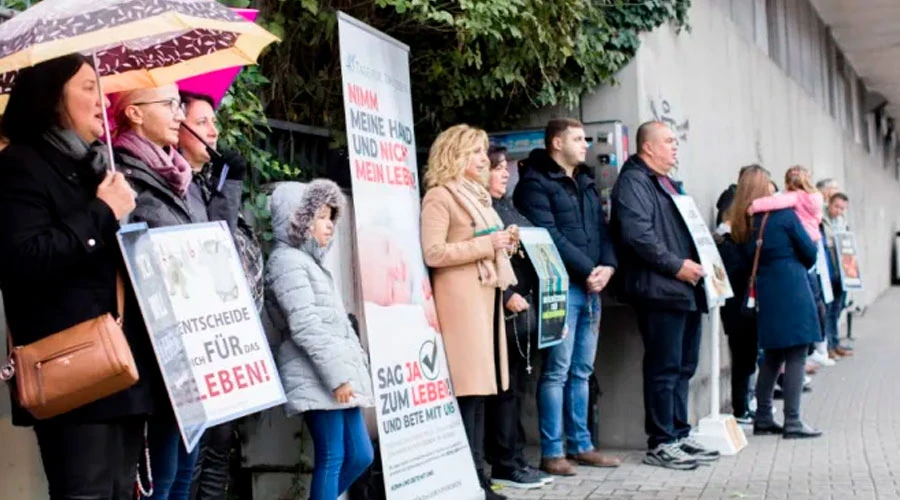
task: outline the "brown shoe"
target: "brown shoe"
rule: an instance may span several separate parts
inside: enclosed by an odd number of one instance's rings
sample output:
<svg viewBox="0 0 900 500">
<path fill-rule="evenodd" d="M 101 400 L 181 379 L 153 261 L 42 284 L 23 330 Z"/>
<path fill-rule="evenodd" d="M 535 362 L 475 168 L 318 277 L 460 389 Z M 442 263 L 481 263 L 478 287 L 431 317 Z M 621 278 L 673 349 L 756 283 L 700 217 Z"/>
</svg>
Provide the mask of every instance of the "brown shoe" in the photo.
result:
<svg viewBox="0 0 900 500">
<path fill-rule="evenodd" d="M 828 357 L 833 360 L 839 360 L 841 359 L 841 355 L 839 355 L 834 349 L 828 351 Z"/>
<path fill-rule="evenodd" d="M 606 456 L 597 451 L 593 450 L 576 455 L 569 455 L 567 458 L 579 465 L 604 468 L 615 468 L 621 465 L 621 459 L 614 457 Z"/>
<path fill-rule="evenodd" d="M 577 473 L 576 468 L 565 458 L 558 457 L 556 458 L 542 458 L 540 466 L 541 470 L 551 475 L 560 476 L 575 476 Z"/>
<path fill-rule="evenodd" d="M 818 371 L 818 366 L 811 362 L 808 362 L 805 367 L 805 373 L 808 375 L 815 375 Z"/>
<path fill-rule="evenodd" d="M 843 348 L 839 346 L 834 349 L 835 353 L 843 357 L 848 357 L 853 355 L 853 352 Z"/>
</svg>

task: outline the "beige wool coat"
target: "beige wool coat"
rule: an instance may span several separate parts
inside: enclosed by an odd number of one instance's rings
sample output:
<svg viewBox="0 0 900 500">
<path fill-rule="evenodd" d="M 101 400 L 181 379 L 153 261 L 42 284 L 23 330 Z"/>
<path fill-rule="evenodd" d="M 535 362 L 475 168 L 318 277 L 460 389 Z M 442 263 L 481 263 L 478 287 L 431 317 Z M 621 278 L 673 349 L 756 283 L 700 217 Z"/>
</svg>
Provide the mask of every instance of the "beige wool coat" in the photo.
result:
<svg viewBox="0 0 900 500">
<path fill-rule="evenodd" d="M 447 189 L 439 187 L 429 189 L 424 198 L 421 215 L 421 236 L 424 259 L 431 272 L 435 303 L 449 365 L 451 379 L 456 396 L 476 396 L 493 395 L 508 388 L 507 352 L 500 289 L 481 286 L 476 261 L 493 258 L 494 251 L 490 235 L 475 237 L 475 224 L 472 218 Z"/>
</svg>

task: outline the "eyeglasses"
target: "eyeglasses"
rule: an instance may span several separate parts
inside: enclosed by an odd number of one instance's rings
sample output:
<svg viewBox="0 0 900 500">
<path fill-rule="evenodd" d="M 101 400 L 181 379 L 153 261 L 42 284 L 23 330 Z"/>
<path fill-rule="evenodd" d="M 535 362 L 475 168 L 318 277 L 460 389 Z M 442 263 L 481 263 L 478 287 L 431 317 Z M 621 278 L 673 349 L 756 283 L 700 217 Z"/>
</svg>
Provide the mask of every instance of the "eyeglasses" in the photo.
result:
<svg viewBox="0 0 900 500">
<path fill-rule="evenodd" d="M 141 102 L 136 102 L 131 104 L 138 106 L 142 105 L 163 104 L 167 104 L 173 114 L 177 114 L 180 111 L 182 115 L 186 115 L 186 105 L 180 99 L 174 98 L 169 98 L 169 99 Z"/>
</svg>

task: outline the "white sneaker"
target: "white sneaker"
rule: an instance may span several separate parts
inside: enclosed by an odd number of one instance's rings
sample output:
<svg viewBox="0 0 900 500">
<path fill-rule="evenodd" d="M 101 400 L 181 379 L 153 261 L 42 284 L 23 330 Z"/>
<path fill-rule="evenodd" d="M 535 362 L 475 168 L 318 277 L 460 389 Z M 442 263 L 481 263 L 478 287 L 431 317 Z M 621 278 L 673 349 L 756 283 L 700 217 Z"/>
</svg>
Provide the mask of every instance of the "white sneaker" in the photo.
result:
<svg viewBox="0 0 900 500">
<path fill-rule="evenodd" d="M 819 351 L 815 351 L 810 355 L 808 356 L 808 360 L 817 364 L 824 367 L 835 366 L 836 362 L 828 357 L 827 354 L 823 354 Z"/>
</svg>

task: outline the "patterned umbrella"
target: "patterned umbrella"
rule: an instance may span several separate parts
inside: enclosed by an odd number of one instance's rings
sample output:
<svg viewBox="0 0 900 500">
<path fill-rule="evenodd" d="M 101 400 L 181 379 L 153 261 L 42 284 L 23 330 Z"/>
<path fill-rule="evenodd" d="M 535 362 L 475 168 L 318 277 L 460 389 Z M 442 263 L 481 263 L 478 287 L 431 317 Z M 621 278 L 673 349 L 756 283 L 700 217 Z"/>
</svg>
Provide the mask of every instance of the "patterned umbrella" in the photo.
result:
<svg viewBox="0 0 900 500">
<path fill-rule="evenodd" d="M 45 0 L 0 25 L 0 112 L 5 106 L 18 70 L 64 55 L 78 52 L 93 55 L 105 92 L 109 93 L 168 84 L 189 77 L 225 68 L 253 64 L 264 47 L 278 39 L 267 31 L 214 0 Z"/>
</svg>

